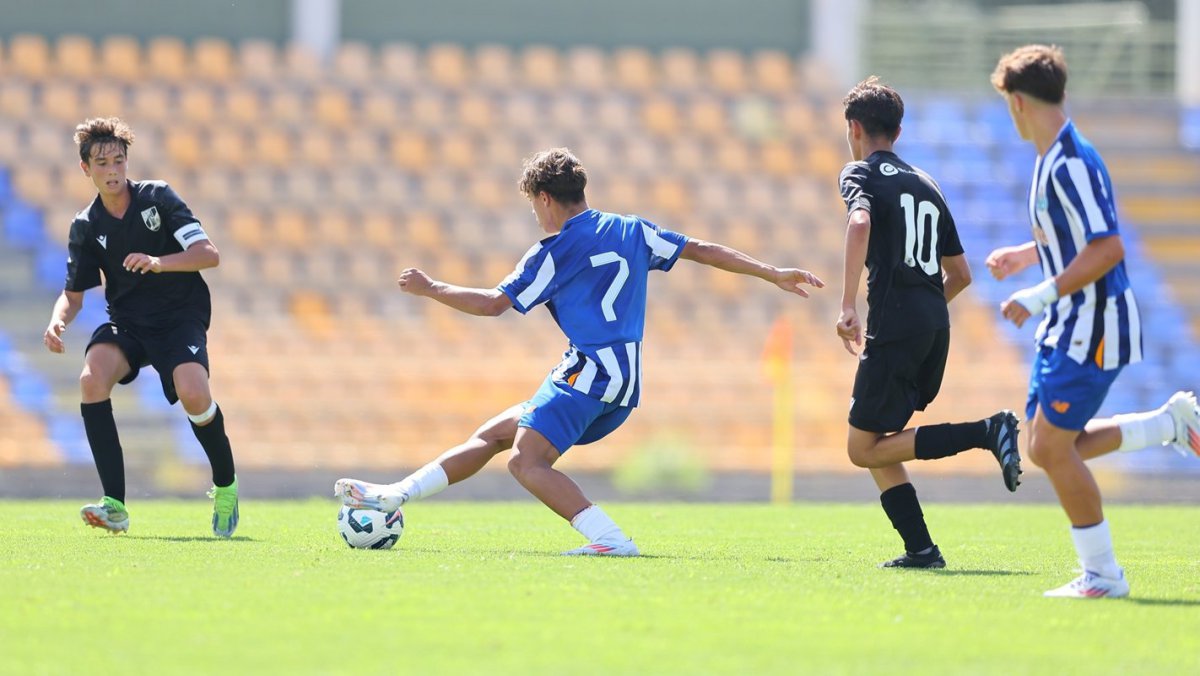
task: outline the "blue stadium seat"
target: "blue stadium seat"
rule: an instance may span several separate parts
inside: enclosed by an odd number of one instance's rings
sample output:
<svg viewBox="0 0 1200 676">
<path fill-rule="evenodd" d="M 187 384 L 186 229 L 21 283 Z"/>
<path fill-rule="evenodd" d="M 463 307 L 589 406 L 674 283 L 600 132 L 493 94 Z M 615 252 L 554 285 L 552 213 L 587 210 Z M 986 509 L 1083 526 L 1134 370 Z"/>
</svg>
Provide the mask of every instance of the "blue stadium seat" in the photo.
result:
<svg viewBox="0 0 1200 676">
<path fill-rule="evenodd" d="M 1183 145 L 1191 150 L 1200 151 L 1200 106 L 1190 108 L 1181 111 L 1180 136 L 1180 140 Z"/>
<path fill-rule="evenodd" d="M 40 211 L 17 200 L 13 199 L 6 202 L 7 206 L 3 215 L 3 228 L 5 237 L 10 244 L 20 247 L 31 248 L 40 243 L 44 237 L 44 229 L 42 217 Z"/>
<path fill-rule="evenodd" d="M 9 171 L 5 167 L 0 167 L 0 208 L 13 199 L 14 196 L 11 184 Z"/>
<path fill-rule="evenodd" d="M 70 463 L 76 463 L 87 464 L 93 461 L 90 449 L 87 442 L 81 419 L 73 416 L 56 416 L 48 421 L 48 436 L 60 450 L 65 460 Z"/>
</svg>

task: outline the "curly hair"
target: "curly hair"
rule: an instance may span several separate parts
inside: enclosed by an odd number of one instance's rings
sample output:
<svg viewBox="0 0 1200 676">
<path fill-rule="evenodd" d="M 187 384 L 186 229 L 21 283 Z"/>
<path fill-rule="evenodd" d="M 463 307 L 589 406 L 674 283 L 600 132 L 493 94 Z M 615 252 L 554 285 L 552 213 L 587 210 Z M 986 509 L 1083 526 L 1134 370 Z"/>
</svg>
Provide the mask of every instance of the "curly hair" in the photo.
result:
<svg viewBox="0 0 1200 676">
<path fill-rule="evenodd" d="M 561 204 L 574 204 L 585 201 L 584 190 L 587 183 L 587 171 L 568 148 L 554 148 L 536 154 L 525 160 L 522 175 L 518 183 L 518 190 L 527 198 L 531 198 L 544 191 Z"/>
<path fill-rule="evenodd" d="M 1052 104 L 1059 104 L 1063 101 L 1068 77 L 1066 62 L 1062 51 L 1058 46 L 1036 45 L 1025 45 L 1001 57 L 991 77 L 991 83 L 998 92 L 1006 94 L 1018 91 Z"/>
<path fill-rule="evenodd" d="M 904 105 L 898 91 L 883 83 L 875 76 L 871 76 L 854 86 L 842 101 L 845 110 L 844 115 L 847 121 L 854 120 L 860 122 L 868 136 L 878 136 L 882 134 L 894 140 L 898 135 L 904 112 Z"/>
<path fill-rule="evenodd" d="M 74 140 L 78 146 L 81 161 L 87 163 L 91 160 L 93 147 L 103 148 L 113 144 L 119 144 L 124 152 L 128 155 L 128 149 L 134 140 L 134 134 L 131 128 L 118 117 L 108 117 L 106 118 L 90 118 L 75 127 Z"/>
</svg>

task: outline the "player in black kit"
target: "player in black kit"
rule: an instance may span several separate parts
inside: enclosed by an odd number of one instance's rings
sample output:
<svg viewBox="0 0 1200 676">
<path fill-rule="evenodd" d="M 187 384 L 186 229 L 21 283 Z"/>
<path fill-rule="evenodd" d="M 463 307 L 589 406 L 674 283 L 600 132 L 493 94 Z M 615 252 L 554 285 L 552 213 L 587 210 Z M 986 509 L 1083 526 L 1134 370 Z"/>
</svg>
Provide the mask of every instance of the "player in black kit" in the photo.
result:
<svg viewBox="0 0 1200 676">
<path fill-rule="evenodd" d="M 147 363 L 159 373 L 164 393 L 170 404 L 180 400 L 212 467 L 214 508 L 211 527 L 216 536 L 230 538 L 238 524 L 238 488 L 222 413 L 209 392 L 206 338 L 211 312 L 209 289 L 198 271 L 219 265 L 219 253 L 189 208 L 164 181 L 128 181 L 126 174 L 128 148 L 134 140 L 132 130 L 118 118 L 93 118 L 77 126 L 74 138 L 79 147 L 81 168 L 100 192 L 91 205 L 76 215 L 70 229 L 65 289 L 55 303 L 43 342 L 51 352 L 64 353 L 63 332 L 81 308 L 84 292 L 103 283 L 110 321 L 97 328 L 88 343 L 80 380 L 84 426 L 104 491 L 102 501 L 81 508 L 84 523 L 116 533 L 128 531 L 123 457 L 110 399 L 114 385 L 132 382 Z"/>
<path fill-rule="evenodd" d="M 862 346 L 849 413 L 848 455 L 855 465 L 869 469 L 881 493 L 882 507 L 904 542 L 906 553 L 881 567 L 942 568 L 946 562 L 930 537 L 916 493 L 902 463 L 909 460 L 944 458 L 972 448 L 990 449 L 1000 464 L 1007 489 L 1015 491 L 1020 474 L 1016 417 L 1008 410 L 975 422 L 932 425 L 904 429 L 915 410 L 923 410 L 938 395 L 949 349 L 949 316 L 947 304 L 970 283 L 970 272 L 952 216 L 936 183 L 924 172 L 906 163 L 891 150 L 899 134 L 904 105 L 898 93 L 873 77 L 856 85 L 843 100 L 852 160 L 840 174 L 840 189 L 848 210 L 842 307 L 836 330 L 849 354 L 856 355 L 855 346 Z M 868 272 L 868 315 L 865 330 L 857 312 L 856 299 L 864 265 Z"/>
</svg>

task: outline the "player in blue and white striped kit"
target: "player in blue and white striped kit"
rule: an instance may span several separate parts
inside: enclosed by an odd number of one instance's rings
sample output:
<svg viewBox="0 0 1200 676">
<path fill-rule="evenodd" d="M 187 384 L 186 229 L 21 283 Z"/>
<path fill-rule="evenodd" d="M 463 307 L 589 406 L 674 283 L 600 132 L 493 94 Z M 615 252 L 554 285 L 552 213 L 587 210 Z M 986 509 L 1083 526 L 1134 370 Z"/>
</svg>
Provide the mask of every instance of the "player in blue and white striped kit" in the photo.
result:
<svg viewBox="0 0 1200 676">
<path fill-rule="evenodd" d="M 405 292 L 428 297 L 468 314 L 496 316 L 512 307 L 523 314 L 544 303 L 570 343 L 563 357 L 530 400 L 510 408 L 483 425 L 472 437 L 398 483 L 381 485 L 343 478 L 335 484 L 335 493 L 348 506 L 392 511 L 412 499 L 427 497 L 480 471 L 496 454 L 513 447 L 508 466 L 515 479 L 588 539 L 588 544 L 564 553 L 570 555 L 636 556 L 640 553 L 630 538 L 564 474 L 552 466 L 572 445 L 594 443 L 620 426 L 640 402 L 642 345 L 649 271 L 670 269 L 681 258 L 769 281 L 784 290 L 805 297 L 801 284 L 823 287 L 822 281 L 807 271 L 766 265 L 734 249 L 673 233 L 637 216 L 621 216 L 588 208 L 584 193 L 587 171 L 568 150 L 561 148 L 540 153 L 527 160 L 519 186 L 547 237 L 529 249 L 514 271 L 494 289 L 465 288 L 435 281 L 419 269 L 404 270 L 398 283 Z"/>
<path fill-rule="evenodd" d="M 1037 331 L 1037 348 L 1027 403 L 1027 419 L 1033 422 L 1028 456 L 1046 472 L 1072 525 L 1072 536 L 1084 573 L 1068 584 L 1046 592 L 1047 596 L 1088 598 L 1127 596 L 1130 588 L 1114 557 L 1109 526 L 1103 515 L 1100 492 L 1084 461 L 1117 450 L 1135 450 L 1168 443 L 1184 454 L 1200 452 L 1200 412 L 1192 392 L 1177 392 L 1158 410 L 1093 420 L 1121 368 L 1142 360 L 1141 320 L 1125 268 L 1111 181 L 1101 157 L 1067 117 L 1063 105 L 1068 70 L 1059 48 L 1031 44 L 1002 57 L 992 77 L 992 84 L 1006 98 L 1017 132 L 1039 150 L 1027 204 L 1035 241 L 996 250 L 987 258 L 987 265 L 998 280 L 1040 262 L 1046 280 L 1036 286 L 1016 292 L 1000 306 L 1004 317 L 1019 327 L 1033 315 L 1044 314 Z"/>
</svg>

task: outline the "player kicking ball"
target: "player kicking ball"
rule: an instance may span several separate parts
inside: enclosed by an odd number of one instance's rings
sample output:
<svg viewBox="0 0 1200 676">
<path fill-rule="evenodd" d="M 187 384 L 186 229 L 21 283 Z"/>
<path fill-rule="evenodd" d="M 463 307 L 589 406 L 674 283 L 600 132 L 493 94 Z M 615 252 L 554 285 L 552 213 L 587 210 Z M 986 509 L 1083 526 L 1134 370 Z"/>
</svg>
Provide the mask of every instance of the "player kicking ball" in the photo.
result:
<svg viewBox="0 0 1200 676">
<path fill-rule="evenodd" d="M 189 208 L 166 183 L 159 181 L 129 181 L 126 176 L 128 150 L 134 139 L 133 131 L 118 118 L 94 118 L 77 126 L 75 134 L 83 173 L 91 179 L 99 193 L 90 206 L 77 214 L 70 228 L 65 288 L 55 304 L 43 341 L 51 352 L 64 353 L 63 333 L 82 307 L 84 292 L 103 283 L 110 321 L 96 328 L 86 348 L 80 381 L 84 427 L 104 492 L 101 502 L 84 506 L 79 513 L 86 524 L 115 533 L 129 530 L 123 457 L 110 399 L 114 385 L 131 383 L 144 365 L 152 365 L 159 374 L 164 395 L 171 404 L 181 402 L 195 435 L 209 459 L 212 470 L 214 507 L 211 527 L 216 536 L 230 538 L 238 525 L 238 490 L 232 453 L 222 413 L 210 395 L 206 335 L 211 313 L 209 289 L 198 271 L 219 265 L 219 253 Z"/>
<path fill-rule="evenodd" d="M 512 308 L 523 314 L 544 303 L 570 343 L 563 357 L 529 401 L 511 407 L 485 423 L 470 438 L 397 483 L 382 485 L 351 479 L 337 480 L 334 492 L 347 506 L 392 511 L 412 500 L 426 498 L 479 472 L 495 455 L 512 448 L 507 467 L 520 484 L 584 536 L 588 544 L 569 551 L 565 555 L 638 556 L 638 547 L 600 507 L 588 501 L 577 484 L 553 466 L 570 447 L 598 442 L 620 426 L 640 402 L 642 346 L 649 271 L 669 271 L 680 257 L 731 272 L 757 277 L 799 296 L 808 297 L 801 284 L 823 287 L 823 281 L 805 270 L 769 266 L 733 249 L 666 230 L 642 218 L 612 214 L 589 208 L 585 196 L 587 173 L 577 158 L 563 147 L 536 154 L 526 161 L 518 189 L 530 202 L 539 227 L 549 235 L 529 249 L 514 271 L 494 289 L 466 288 L 434 280 L 421 270 L 406 269 L 398 281 L 403 292 L 430 298 L 467 314 L 495 317 Z"/>
<path fill-rule="evenodd" d="M 879 489 L 882 508 L 904 543 L 905 553 L 880 565 L 887 568 L 944 568 L 945 560 L 929 533 L 917 495 L 903 462 L 942 459 L 970 449 L 987 449 L 997 459 L 1007 490 L 1016 491 L 1021 471 L 1017 442 L 1017 418 L 1007 410 L 978 421 L 905 427 L 916 410 L 924 410 L 939 392 L 949 351 L 950 323 L 948 304 L 971 282 L 970 272 L 951 211 L 934 179 L 906 162 L 892 150 L 900 132 L 904 108 L 899 92 L 871 77 L 855 86 L 844 99 L 848 143 L 853 160 L 841 172 L 839 184 L 848 211 L 846 236 L 842 311 L 835 328 L 849 354 L 860 357 L 849 412 L 848 453 L 853 464 L 868 469 Z M 858 314 L 856 300 L 864 266 L 868 272 L 867 319 L 865 328 Z M 866 337 L 860 356 L 854 351 Z"/>
<path fill-rule="evenodd" d="M 1071 524 L 1071 536 L 1084 572 L 1068 584 L 1045 592 L 1045 596 L 1081 598 L 1125 597 L 1131 589 L 1115 557 L 1109 525 L 1103 514 L 1100 490 L 1084 461 L 1117 450 L 1133 450 L 1169 444 L 1182 453 L 1200 455 L 1200 412 L 1192 392 L 1177 392 L 1158 410 L 1093 420 L 1121 369 L 1142 359 L 1141 323 L 1138 307 L 1126 272 L 1111 179 L 1101 158 L 1064 111 L 1067 70 L 1063 53 L 1056 47 L 1029 44 L 1001 57 L 990 81 L 1006 101 L 1017 132 L 1038 149 L 1027 207 L 1035 239 L 1022 245 L 995 250 L 986 261 L 996 279 L 1003 279 L 1040 262 L 1046 280 L 1033 287 L 1018 291 L 1000 305 L 1003 317 L 1019 327 L 1033 316 L 1044 315 L 1035 335 L 1037 344 L 1025 415 L 1033 423 L 1028 456 L 1047 473 Z"/>
</svg>

